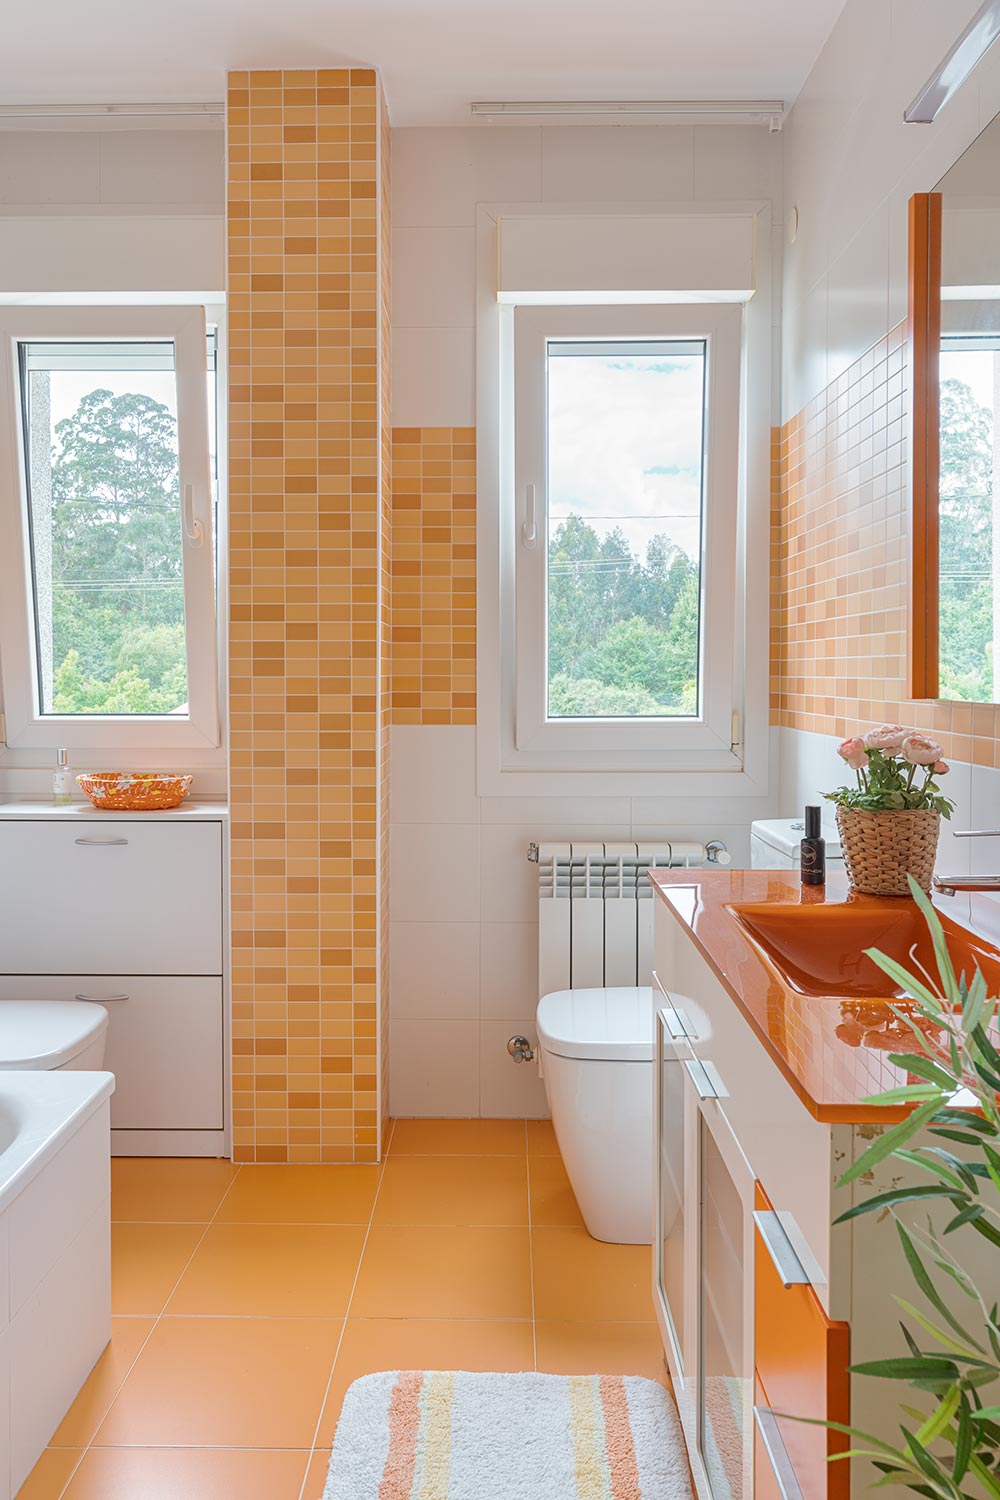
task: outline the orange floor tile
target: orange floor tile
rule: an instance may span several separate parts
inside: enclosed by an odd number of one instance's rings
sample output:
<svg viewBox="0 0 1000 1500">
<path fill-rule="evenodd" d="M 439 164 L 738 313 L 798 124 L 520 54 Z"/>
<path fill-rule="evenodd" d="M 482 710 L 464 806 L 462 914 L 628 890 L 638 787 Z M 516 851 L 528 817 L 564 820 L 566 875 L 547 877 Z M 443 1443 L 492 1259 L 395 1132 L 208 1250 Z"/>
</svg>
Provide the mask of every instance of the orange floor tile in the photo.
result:
<svg viewBox="0 0 1000 1500">
<path fill-rule="evenodd" d="M 241 1166 L 215 1161 L 116 1159 L 112 1166 L 114 1336 L 17 1500 L 319 1500 L 343 1394 L 358 1375 L 386 1368 L 538 1369 L 558 1373 L 632 1373 L 667 1379 L 651 1299 L 648 1249 L 598 1244 L 585 1231 L 549 1122 L 404 1120 L 395 1123 L 385 1163 L 379 1167 Z"/>
</svg>

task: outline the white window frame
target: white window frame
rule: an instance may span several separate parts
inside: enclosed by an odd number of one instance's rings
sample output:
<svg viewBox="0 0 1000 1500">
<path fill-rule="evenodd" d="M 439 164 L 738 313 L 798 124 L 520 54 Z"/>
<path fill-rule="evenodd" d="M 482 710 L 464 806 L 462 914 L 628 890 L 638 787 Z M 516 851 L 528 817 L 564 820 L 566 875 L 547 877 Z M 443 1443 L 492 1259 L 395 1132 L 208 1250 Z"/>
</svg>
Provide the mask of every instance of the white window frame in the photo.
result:
<svg viewBox="0 0 1000 1500">
<path fill-rule="evenodd" d="M 767 815 L 779 732 L 769 729 L 769 595 L 772 426 L 777 418 L 773 377 L 778 313 L 773 268 L 781 232 L 769 200 L 709 202 L 521 202 L 479 203 L 476 216 L 477 630 L 477 785 L 480 796 L 516 799 L 537 812 L 539 798 L 638 799 L 652 821 L 716 816 L 720 796 L 734 818 Z M 736 531 L 735 629 L 733 645 L 738 701 L 728 764 L 711 768 L 699 752 L 654 752 L 639 766 L 635 757 L 607 752 L 596 770 L 581 756 L 543 758 L 518 749 L 515 742 L 516 658 L 513 336 L 514 306 L 537 305 L 738 305 L 742 307 L 739 515 Z M 628 815 L 629 802 L 601 802 L 610 821 L 615 807 Z"/>
<path fill-rule="evenodd" d="M 733 717 L 738 701 L 736 643 L 736 593 L 742 308 L 738 305 L 516 305 L 513 330 L 516 629 L 515 748 L 540 766 L 595 769 L 683 767 L 695 762 L 702 768 L 731 769 L 738 763 L 733 751 Z M 693 716 L 653 718 L 547 718 L 548 667 L 547 656 L 547 378 L 549 342 L 589 342 L 640 340 L 704 344 L 706 352 L 705 403 L 700 574 L 699 709 Z"/>
<path fill-rule="evenodd" d="M 19 306 L 0 311 L 0 550 L 4 571 L 0 596 L 0 659 L 6 744 L 10 747 L 161 751 L 220 745 L 216 603 L 206 361 L 206 314 L 204 305 L 161 305 L 157 306 Z M 43 715 L 40 705 L 18 347 L 26 342 L 139 342 L 172 340 L 176 374 L 188 702 L 186 715 Z"/>
</svg>

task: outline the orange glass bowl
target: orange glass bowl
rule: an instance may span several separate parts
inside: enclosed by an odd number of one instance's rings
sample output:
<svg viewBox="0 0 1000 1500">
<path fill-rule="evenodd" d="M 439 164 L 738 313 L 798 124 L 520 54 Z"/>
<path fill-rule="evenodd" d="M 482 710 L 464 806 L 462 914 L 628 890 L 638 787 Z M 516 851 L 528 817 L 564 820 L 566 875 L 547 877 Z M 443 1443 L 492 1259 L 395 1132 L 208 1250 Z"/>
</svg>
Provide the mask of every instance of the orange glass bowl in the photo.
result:
<svg viewBox="0 0 1000 1500">
<path fill-rule="evenodd" d="M 82 773 L 75 779 L 97 809 L 117 811 L 147 811 L 164 810 L 177 807 L 189 793 L 194 778 L 189 774 L 120 772 Z"/>
</svg>

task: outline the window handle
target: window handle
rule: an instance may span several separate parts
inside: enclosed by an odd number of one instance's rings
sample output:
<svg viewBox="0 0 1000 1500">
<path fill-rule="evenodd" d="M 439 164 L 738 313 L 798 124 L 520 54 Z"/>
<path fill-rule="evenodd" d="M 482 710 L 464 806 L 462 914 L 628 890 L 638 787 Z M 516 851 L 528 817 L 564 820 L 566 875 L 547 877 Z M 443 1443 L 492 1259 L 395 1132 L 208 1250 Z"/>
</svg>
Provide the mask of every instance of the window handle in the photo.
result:
<svg viewBox="0 0 1000 1500">
<path fill-rule="evenodd" d="M 537 538 L 535 484 L 528 483 L 525 487 L 525 516 L 522 528 L 522 538 L 525 546 L 530 548 L 535 546 Z"/>
<path fill-rule="evenodd" d="M 85 846 L 124 846 L 128 844 L 128 839 L 123 837 L 103 838 L 77 837 L 74 842 L 78 845 Z"/>
<path fill-rule="evenodd" d="M 194 485 L 188 482 L 183 488 L 182 522 L 184 538 L 187 543 L 192 546 L 201 546 L 204 539 L 204 528 L 201 522 L 194 517 Z"/>
</svg>

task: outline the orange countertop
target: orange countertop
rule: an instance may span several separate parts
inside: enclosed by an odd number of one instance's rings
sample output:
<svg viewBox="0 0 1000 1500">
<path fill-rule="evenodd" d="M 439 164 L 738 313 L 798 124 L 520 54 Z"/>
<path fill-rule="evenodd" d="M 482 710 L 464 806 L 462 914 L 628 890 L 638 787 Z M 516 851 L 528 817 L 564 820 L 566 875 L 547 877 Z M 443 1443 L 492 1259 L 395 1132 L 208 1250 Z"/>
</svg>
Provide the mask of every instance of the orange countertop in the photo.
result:
<svg viewBox="0 0 1000 1500">
<path fill-rule="evenodd" d="M 856 941 L 858 927 L 902 930 L 904 946 L 918 936 L 917 957 L 926 965 L 932 961 L 925 927 L 916 905 L 905 898 L 877 898 L 850 891 L 844 872 L 828 872 L 826 887 L 802 887 L 796 870 L 650 870 L 655 892 L 695 945 L 811 1115 L 826 1122 L 887 1123 L 904 1116 L 907 1110 L 861 1103 L 867 1097 L 911 1080 L 889 1060 L 889 1054 L 915 1050 L 913 1036 L 884 1000 L 868 996 L 891 995 L 891 984 L 860 953 L 872 940 Z M 956 969 L 982 967 L 993 994 L 1000 979 L 1000 952 L 938 906 L 950 943 L 958 946 Z M 815 924 L 804 917 L 800 932 L 777 953 L 766 940 L 769 922 L 782 935 L 798 926 L 788 907 L 823 907 L 830 920 L 817 910 Z M 737 913 L 744 906 L 760 924 L 757 941 Z M 837 992 L 823 994 L 824 982 Z M 910 967 L 904 954 L 892 954 Z M 892 1004 L 905 1005 L 893 995 Z"/>
</svg>

